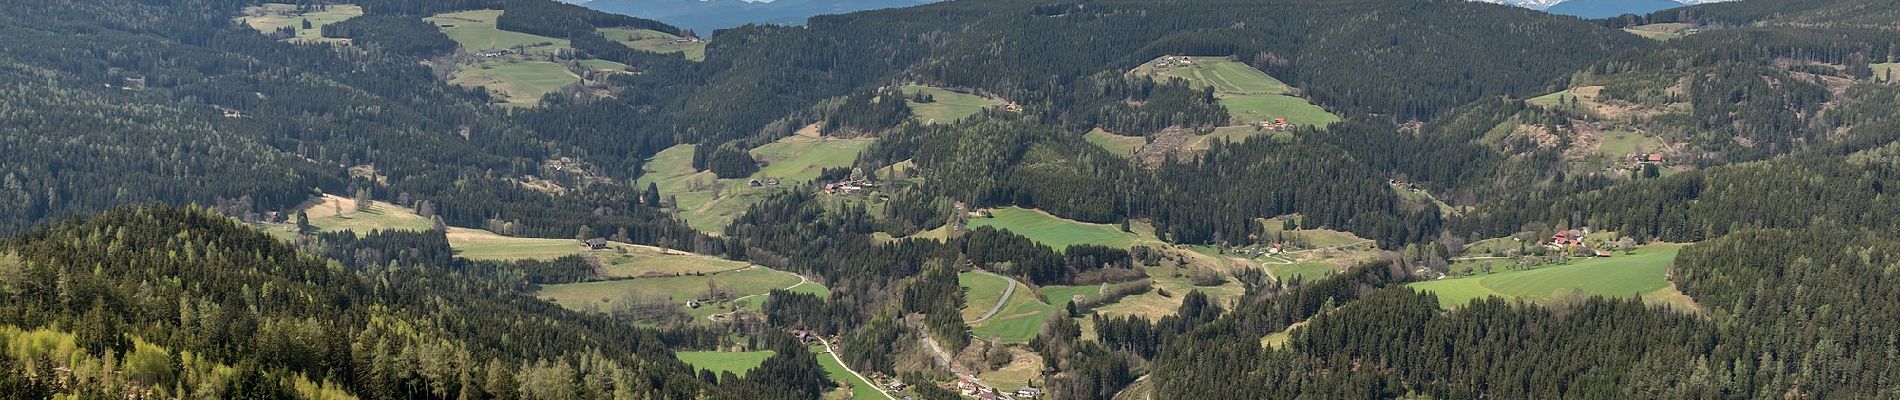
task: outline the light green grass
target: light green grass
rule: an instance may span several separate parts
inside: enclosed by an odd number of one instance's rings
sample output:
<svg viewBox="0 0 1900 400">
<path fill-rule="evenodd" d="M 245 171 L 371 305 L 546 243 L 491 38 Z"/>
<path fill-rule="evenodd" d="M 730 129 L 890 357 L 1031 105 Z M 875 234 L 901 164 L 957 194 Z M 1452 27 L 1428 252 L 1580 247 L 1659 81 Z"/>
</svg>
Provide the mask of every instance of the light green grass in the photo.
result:
<svg viewBox="0 0 1900 400">
<path fill-rule="evenodd" d="M 362 8 L 352 4 L 332 4 L 323 6 L 321 10 L 305 13 L 298 13 L 296 5 L 279 3 L 266 3 L 245 8 L 242 15 L 233 18 L 267 35 L 283 27 L 292 27 L 296 29 L 296 36 L 284 40 L 301 42 L 320 41 L 335 41 L 335 39 L 321 37 L 321 28 L 326 25 L 363 15 Z M 302 24 L 304 20 L 309 20 L 313 26 L 309 29 L 303 29 Z"/>
<path fill-rule="evenodd" d="M 733 270 L 747 267 L 748 263 L 703 255 L 680 252 L 665 252 L 653 247 L 627 245 L 615 243 L 616 247 L 626 248 L 626 252 L 610 251 L 589 251 L 589 253 L 602 262 L 602 269 L 604 274 L 611 277 L 629 277 L 705 273 Z"/>
<path fill-rule="evenodd" d="M 876 387 L 853 374 L 832 354 L 827 353 L 825 347 L 821 345 L 810 345 L 809 350 L 815 354 L 821 367 L 829 378 L 840 383 L 850 391 L 852 400 L 882 400 L 887 399 Z"/>
<path fill-rule="evenodd" d="M 1578 99 L 1577 95 L 1567 90 L 1534 97 L 1526 100 L 1528 104 L 1545 107 L 1556 107 L 1560 105 L 1565 101 L 1576 102 Z"/>
<path fill-rule="evenodd" d="M 1900 82 L 1900 63 L 1878 63 L 1870 65 L 1873 71 L 1873 79 L 1877 81 L 1889 83 Z"/>
<path fill-rule="evenodd" d="M 1009 231 L 1054 248 L 1059 251 L 1075 244 L 1092 244 L 1125 249 L 1140 244 L 1159 246 L 1163 243 L 1152 236 L 1122 231 L 1115 225 L 1087 223 L 1057 217 L 1041 211 L 1016 207 L 993 209 L 991 218 L 974 218 L 967 221 L 968 228 L 987 226 Z"/>
<path fill-rule="evenodd" d="M 1011 284 L 1008 279 L 993 275 L 974 272 L 964 272 L 959 274 L 959 284 L 962 288 L 965 296 L 965 306 L 962 312 L 962 316 L 965 321 L 973 321 L 980 317 L 994 306 Z"/>
<path fill-rule="evenodd" d="M 652 296 L 662 295 L 672 299 L 684 311 L 688 310 L 684 303 L 707 290 L 709 282 L 715 283 L 723 290 L 731 292 L 734 297 L 768 293 L 772 289 L 784 288 L 799 283 L 800 279 L 794 274 L 761 267 L 754 267 L 742 270 L 702 275 L 689 275 L 674 277 L 628 279 L 542 286 L 536 296 L 575 310 L 587 310 L 588 304 L 594 304 L 598 310 L 609 310 L 626 295 Z M 710 310 L 715 306 L 704 306 L 697 310 L 708 314 L 718 310 Z"/>
<path fill-rule="evenodd" d="M 1226 107 L 1238 124 L 1252 124 L 1276 118 L 1286 118 L 1291 124 L 1323 127 L 1341 119 L 1337 116 L 1302 98 L 1294 96 L 1289 86 L 1273 77 L 1246 64 L 1221 58 L 1194 57 L 1193 62 L 1187 65 L 1156 69 L 1154 62 L 1145 65 L 1136 72 L 1146 71 L 1160 78 L 1174 77 L 1181 78 L 1198 87 L 1212 86 L 1215 90 L 1218 102 Z"/>
<path fill-rule="evenodd" d="M 1605 158 L 1621 158 L 1636 152 L 1638 148 L 1653 150 L 1662 148 L 1662 140 L 1635 132 L 1625 131 L 1607 131 L 1602 133 L 1603 137 L 1599 145 L 1597 153 Z"/>
<path fill-rule="evenodd" d="M 730 222 L 749 207 L 773 193 L 815 180 L 823 169 L 850 166 L 859 154 L 872 143 L 874 139 L 822 139 L 806 136 L 792 136 L 750 150 L 754 157 L 769 164 L 747 179 L 718 179 L 710 171 L 696 171 L 690 166 L 694 145 L 679 145 L 663 150 L 647 161 L 646 171 L 639 180 L 638 185 L 656 184 L 662 195 L 675 199 L 681 215 L 691 227 L 707 233 L 720 234 Z M 768 177 L 780 179 L 782 183 L 776 186 L 749 187 L 747 183 L 750 179 Z"/>
<path fill-rule="evenodd" d="M 1492 296 L 1539 301 L 1553 300 L 1572 291 L 1588 295 L 1623 297 L 1636 295 L 1654 298 L 1654 293 L 1670 288 L 1665 274 L 1681 245 L 1654 245 L 1638 250 L 1633 256 L 1620 253 L 1610 258 L 1592 258 L 1572 262 L 1567 265 L 1548 266 L 1525 270 L 1504 270 L 1500 267 L 1491 274 L 1414 283 L 1407 285 L 1417 290 L 1432 292 L 1438 296 L 1441 306 L 1448 308 L 1460 306 L 1474 299 Z M 1507 265 L 1510 260 L 1504 260 L 1500 265 Z"/>
<path fill-rule="evenodd" d="M 473 65 L 466 65 L 455 73 L 450 83 L 465 87 L 484 87 L 495 93 L 505 104 L 517 106 L 531 106 L 537 104 L 544 95 L 580 81 L 580 77 L 576 76 L 563 65 L 546 61 L 533 61 L 502 57 L 484 59 Z"/>
<path fill-rule="evenodd" d="M 451 227 L 446 235 L 450 245 L 460 257 L 480 260 L 499 260 L 506 261 L 532 259 L 537 260 L 549 260 L 572 254 L 580 254 L 583 250 L 575 240 L 568 239 L 527 238 L 503 236 L 484 230 Z"/>
<path fill-rule="evenodd" d="M 737 376 L 743 378 L 749 370 L 756 368 L 776 353 L 772 351 L 757 351 L 735 352 L 713 351 L 682 351 L 675 353 L 678 359 L 698 369 L 710 370 L 716 373 L 732 372 Z"/>
<path fill-rule="evenodd" d="M 627 72 L 630 67 L 624 64 L 611 61 L 595 59 L 580 60 L 580 64 L 591 70 L 607 72 Z"/>
<path fill-rule="evenodd" d="M 1102 148 L 1113 154 L 1125 157 L 1131 156 L 1139 149 L 1146 144 L 1146 139 L 1139 136 L 1123 136 L 1114 134 L 1098 128 L 1085 134 L 1084 139 L 1090 143 Z"/>
<path fill-rule="evenodd" d="M 1284 280 L 1290 280 L 1297 277 L 1309 282 L 1313 282 L 1331 275 L 1336 272 L 1335 265 L 1323 263 L 1298 262 L 1291 264 L 1266 264 L 1275 277 Z"/>
<path fill-rule="evenodd" d="M 1628 27 L 1623 29 L 1626 32 L 1654 40 L 1672 40 L 1684 36 L 1683 30 L 1695 27 L 1693 25 L 1685 23 L 1658 23 Z"/>
<path fill-rule="evenodd" d="M 509 49 L 524 46 L 529 54 L 537 54 L 572 48 L 568 40 L 525 33 L 500 30 L 494 23 L 504 11 L 498 10 L 472 10 L 434 15 L 423 20 L 439 26 L 441 31 L 460 44 L 463 51 L 472 53 L 492 49 Z"/>
<path fill-rule="evenodd" d="M 1028 295 L 1026 290 L 1019 288 L 1002 310 L 989 320 L 972 327 L 972 334 L 985 338 L 995 338 L 1006 343 L 1026 343 L 1040 332 L 1048 317 L 1057 313 L 1065 313 L 1067 305 L 1075 295 L 1099 293 L 1099 286 L 1043 286 L 1040 293 L 1050 300 L 1047 304 Z"/>
<path fill-rule="evenodd" d="M 775 177 L 790 183 L 799 182 L 808 182 L 816 179 L 824 168 L 848 167 L 855 161 L 858 155 L 872 144 L 873 139 L 814 139 L 803 136 L 792 136 L 751 149 L 751 154 L 760 161 L 768 163 L 753 177 Z"/>
<path fill-rule="evenodd" d="M 951 123 L 976 114 L 985 108 L 1000 106 L 1004 103 L 999 100 L 932 87 L 911 85 L 900 88 L 906 96 L 924 92 L 936 100 L 931 103 L 919 103 L 906 100 L 916 119 L 927 123 Z"/>
<path fill-rule="evenodd" d="M 350 230 L 361 234 L 376 230 L 396 230 L 421 231 L 434 228 L 432 219 L 422 217 L 409 208 L 381 202 L 373 202 L 368 211 L 358 211 L 354 200 L 333 195 L 325 195 L 316 202 L 303 210 L 309 216 L 311 225 L 325 232 Z"/>
<path fill-rule="evenodd" d="M 609 28 L 597 28 L 598 32 L 608 39 L 615 41 L 634 49 L 659 53 L 682 53 L 686 59 L 694 61 L 703 61 L 706 42 L 700 41 L 677 42 L 681 37 L 668 33 L 645 29 Z"/>
</svg>

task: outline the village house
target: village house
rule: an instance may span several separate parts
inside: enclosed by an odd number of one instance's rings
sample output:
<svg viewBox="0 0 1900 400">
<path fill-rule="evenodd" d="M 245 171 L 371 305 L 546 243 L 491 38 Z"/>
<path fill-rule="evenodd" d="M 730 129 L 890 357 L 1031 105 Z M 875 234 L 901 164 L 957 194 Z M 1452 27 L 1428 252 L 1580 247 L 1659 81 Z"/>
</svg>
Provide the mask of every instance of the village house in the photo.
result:
<svg viewBox="0 0 1900 400">
<path fill-rule="evenodd" d="M 1583 239 L 1585 235 L 1581 230 L 1561 230 L 1555 233 L 1546 245 L 1549 248 L 1553 250 L 1562 250 L 1570 246 L 1579 246 L 1583 245 Z"/>
<path fill-rule="evenodd" d="M 597 250 L 606 249 L 608 246 L 608 242 L 603 238 L 592 238 L 586 240 L 582 243 L 582 247 L 589 250 Z"/>
</svg>

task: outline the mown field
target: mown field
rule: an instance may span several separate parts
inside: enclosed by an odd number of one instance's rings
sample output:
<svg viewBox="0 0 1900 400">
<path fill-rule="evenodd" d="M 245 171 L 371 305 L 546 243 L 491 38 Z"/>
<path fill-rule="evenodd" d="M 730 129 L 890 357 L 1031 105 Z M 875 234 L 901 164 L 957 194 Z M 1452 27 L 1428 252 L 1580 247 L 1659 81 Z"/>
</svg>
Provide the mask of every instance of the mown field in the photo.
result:
<svg viewBox="0 0 1900 400">
<path fill-rule="evenodd" d="M 1554 265 L 1525 270 L 1506 270 L 1502 268 L 1510 260 L 1502 260 L 1494 273 L 1413 283 L 1406 286 L 1436 294 L 1442 307 L 1451 308 L 1465 304 L 1474 299 L 1493 296 L 1534 301 L 1549 301 L 1573 294 L 1619 297 L 1636 296 L 1659 301 L 1670 300 L 1674 294 L 1665 275 L 1681 245 L 1652 245 L 1638 250 L 1632 255 L 1617 254 L 1607 258 L 1593 258 L 1573 261 L 1566 265 Z"/>
<path fill-rule="evenodd" d="M 710 283 L 732 293 L 735 297 L 767 293 L 771 290 L 784 288 L 801 282 L 800 278 L 793 274 L 761 267 L 751 267 L 735 271 L 673 277 L 628 279 L 542 286 L 535 296 L 557 303 L 572 310 L 612 310 L 616 305 L 632 296 L 643 297 L 663 296 L 681 305 L 682 310 L 686 310 L 684 303 L 707 290 Z M 710 305 L 689 311 L 697 317 L 723 311 L 720 306 Z"/>
<path fill-rule="evenodd" d="M 515 106 L 534 106 L 545 95 L 559 90 L 568 85 L 580 82 L 581 78 L 559 64 L 546 61 L 527 60 L 508 57 L 497 57 L 493 59 L 484 59 L 465 66 L 455 73 L 449 83 L 465 87 L 485 87 L 506 105 Z"/>
<path fill-rule="evenodd" d="M 1153 61 L 1137 69 L 1136 73 L 1152 74 L 1158 78 L 1179 77 L 1197 86 L 1212 86 L 1220 103 L 1228 108 L 1236 123 L 1246 125 L 1276 118 L 1286 118 L 1291 124 L 1321 127 L 1339 121 L 1339 117 L 1304 99 L 1293 95 L 1293 90 L 1281 81 L 1244 63 L 1214 57 L 1194 57 L 1190 64 L 1160 68 Z"/>
<path fill-rule="evenodd" d="M 747 179 L 718 179 L 709 171 L 696 171 L 691 168 L 693 145 L 684 144 L 665 149 L 649 159 L 638 185 L 656 184 L 662 194 L 678 200 L 676 206 L 689 225 L 704 232 L 715 234 L 723 232 L 725 226 L 748 207 L 776 191 L 788 189 L 794 185 L 815 180 L 822 169 L 849 166 L 863 150 L 872 143 L 873 139 L 828 139 L 796 134 L 751 150 L 753 157 L 769 164 Z M 778 186 L 751 187 L 746 184 L 749 179 L 766 177 L 777 178 L 783 182 Z"/>
<path fill-rule="evenodd" d="M 994 275 L 975 272 L 964 272 L 959 274 L 959 284 L 962 288 L 965 295 L 965 306 L 962 312 L 962 316 L 965 321 L 974 321 L 990 310 L 1001 299 L 1003 295 L 1012 284 L 1007 278 Z"/>
<path fill-rule="evenodd" d="M 678 42 L 683 38 L 669 33 L 645 29 L 607 28 L 600 28 L 596 30 L 607 38 L 615 41 L 634 49 L 660 53 L 682 53 L 686 59 L 694 61 L 703 61 L 705 56 L 705 41 L 696 41 Z"/>
<path fill-rule="evenodd" d="M 1019 288 L 1002 309 L 992 318 L 982 323 L 971 326 L 972 334 L 982 338 L 992 338 L 1005 343 L 1026 343 L 1040 332 L 1047 318 L 1058 313 L 1065 313 L 1067 305 L 1075 295 L 1099 293 L 1099 286 L 1043 286 L 1039 292 L 1050 301 L 1046 303 L 1032 296 L 1025 288 Z"/>
<path fill-rule="evenodd" d="M 678 359 L 697 369 L 710 370 L 717 374 L 731 372 L 742 379 L 748 371 L 761 365 L 764 361 L 776 353 L 772 351 L 753 351 L 737 352 L 715 351 L 681 351 L 675 353 Z"/>
<path fill-rule="evenodd" d="M 484 50 L 522 48 L 529 54 L 543 54 L 571 48 L 568 40 L 525 33 L 501 30 L 496 25 L 496 21 L 504 11 L 490 9 L 465 11 L 439 14 L 423 19 L 439 27 L 442 32 L 460 44 L 462 51 L 474 53 Z"/>
<path fill-rule="evenodd" d="M 967 225 L 971 229 L 987 226 L 1009 231 L 1054 248 L 1059 251 L 1075 244 L 1092 244 L 1126 249 L 1141 244 L 1157 246 L 1164 244 L 1153 236 L 1152 228 L 1142 223 L 1131 223 L 1131 232 L 1123 232 L 1116 225 L 1087 223 L 1056 217 L 1040 210 L 1008 207 L 992 210 L 992 218 L 973 218 L 968 220 Z"/>
<path fill-rule="evenodd" d="M 920 93 L 927 94 L 935 99 L 932 103 L 922 103 L 906 100 L 907 104 L 911 109 L 914 117 L 919 121 L 927 123 L 950 123 L 976 114 L 985 108 L 1002 106 L 1004 101 L 932 87 L 909 85 L 900 89 L 906 96 Z"/>
<path fill-rule="evenodd" d="M 1146 139 L 1138 136 L 1124 136 L 1111 133 L 1098 128 L 1084 134 L 1085 140 L 1114 154 L 1125 157 L 1130 156 L 1146 144 Z"/>
<path fill-rule="evenodd" d="M 1880 63 L 1871 65 L 1874 73 L 1873 75 L 1875 80 L 1889 83 L 1896 82 L 1900 82 L 1900 63 Z"/>
<path fill-rule="evenodd" d="M 809 350 L 816 355 L 820 365 L 828 377 L 844 386 L 840 391 L 848 390 L 850 399 L 859 400 L 880 400 L 887 399 L 876 387 L 852 374 L 833 354 L 829 354 L 823 345 L 810 345 Z M 834 398 L 830 395 L 826 395 L 827 399 Z"/>
<path fill-rule="evenodd" d="M 295 36 L 285 40 L 299 42 L 322 41 L 336 41 L 321 36 L 321 28 L 326 25 L 363 15 L 363 11 L 359 6 L 351 4 L 332 4 L 320 5 L 310 12 L 298 12 L 298 5 L 278 3 L 265 3 L 244 8 L 243 14 L 233 19 L 261 32 L 269 34 L 287 26 L 297 30 Z M 311 29 L 303 29 L 303 23 L 307 19 L 311 24 Z"/>
<path fill-rule="evenodd" d="M 1694 25 L 1686 23 L 1658 23 L 1656 24 L 1651 24 L 1628 27 L 1623 30 L 1632 34 L 1655 40 L 1671 40 L 1683 37 L 1686 29 L 1693 28 Z"/>
</svg>

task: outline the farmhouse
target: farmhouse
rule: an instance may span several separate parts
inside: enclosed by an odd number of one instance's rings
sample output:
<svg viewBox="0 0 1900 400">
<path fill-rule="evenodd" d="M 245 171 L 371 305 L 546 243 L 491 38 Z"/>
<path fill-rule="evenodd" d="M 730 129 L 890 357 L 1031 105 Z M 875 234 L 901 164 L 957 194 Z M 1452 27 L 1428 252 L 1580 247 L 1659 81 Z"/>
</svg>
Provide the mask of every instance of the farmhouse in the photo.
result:
<svg viewBox="0 0 1900 400">
<path fill-rule="evenodd" d="M 607 249 L 607 241 L 603 238 L 592 238 L 582 242 L 582 247 L 591 250 Z"/>
<path fill-rule="evenodd" d="M 1546 245 L 1549 249 L 1560 250 L 1568 246 L 1583 244 L 1584 233 L 1579 230 L 1562 230 L 1554 234 Z"/>
</svg>

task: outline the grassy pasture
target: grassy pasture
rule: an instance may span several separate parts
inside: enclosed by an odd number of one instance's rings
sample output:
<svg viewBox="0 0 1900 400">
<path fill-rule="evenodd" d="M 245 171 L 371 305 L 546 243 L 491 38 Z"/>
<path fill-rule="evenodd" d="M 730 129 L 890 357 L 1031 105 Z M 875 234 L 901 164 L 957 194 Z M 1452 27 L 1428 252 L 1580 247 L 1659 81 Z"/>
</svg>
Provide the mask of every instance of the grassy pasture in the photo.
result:
<svg viewBox="0 0 1900 400">
<path fill-rule="evenodd" d="M 846 368 L 834 354 L 829 354 L 824 345 L 810 345 L 809 350 L 815 354 L 821 367 L 829 378 L 842 384 L 840 391 L 849 390 L 848 398 L 856 400 L 877 400 L 886 399 L 882 392 L 870 383 L 860 379 Z M 827 394 L 826 399 L 836 398 Z"/>
<path fill-rule="evenodd" d="M 627 249 L 625 254 L 615 251 L 588 251 L 597 259 L 601 261 L 604 275 L 612 277 L 636 277 L 646 275 L 678 275 L 736 270 L 746 268 L 748 263 L 703 255 L 662 250 L 654 247 L 629 245 L 614 242 L 614 246 Z"/>
<path fill-rule="evenodd" d="M 962 316 L 965 321 L 973 321 L 979 318 L 996 304 L 1012 283 L 1008 279 L 993 275 L 974 272 L 964 272 L 959 274 L 959 284 L 963 289 L 965 296 L 965 306 L 962 312 Z"/>
<path fill-rule="evenodd" d="M 792 136 L 751 150 L 753 157 L 769 164 L 748 179 L 719 179 L 710 172 L 692 170 L 691 162 L 694 145 L 684 144 L 665 149 L 649 159 L 638 185 L 656 184 L 663 196 L 670 196 L 678 201 L 677 207 L 690 226 L 702 231 L 716 234 L 748 207 L 774 192 L 804 182 L 815 180 L 822 169 L 849 166 L 863 150 L 872 143 L 874 139 L 828 139 L 805 136 Z M 751 187 L 746 184 L 750 178 L 778 177 L 783 183 L 778 186 Z"/>
<path fill-rule="evenodd" d="M 374 230 L 396 230 L 421 231 L 434 228 L 432 220 L 421 216 L 409 208 L 381 202 L 373 202 L 366 212 L 356 210 L 357 202 L 353 199 L 326 194 L 302 210 L 310 217 L 310 224 L 322 231 L 335 231 L 350 230 L 359 233 L 367 233 Z"/>
<path fill-rule="evenodd" d="M 595 304 L 601 310 L 609 310 L 626 295 L 648 296 L 663 295 L 684 307 L 684 302 L 707 290 L 708 281 L 738 296 L 762 294 L 799 283 L 800 279 L 794 274 L 761 267 L 753 267 L 734 271 L 673 277 L 628 279 L 542 286 L 536 296 L 575 310 L 587 310 L 588 304 Z M 700 307 L 703 310 L 715 307 Z"/>
<path fill-rule="evenodd" d="M 455 73 L 450 83 L 465 87 L 485 87 L 502 99 L 505 104 L 515 106 L 531 106 L 537 104 L 543 95 L 553 92 L 582 80 L 564 66 L 552 62 L 515 59 L 506 57 L 498 57 L 494 59 L 485 59 L 463 67 Z"/>
<path fill-rule="evenodd" d="M 1125 157 L 1131 156 L 1139 149 L 1146 144 L 1146 139 L 1139 136 L 1121 136 L 1098 128 L 1084 134 L 1084 139 L 1090 143 L 1102 148 L 1113 154 Z"/>
<path fill-rule="evenodd" d="M 1597 154 L 1607 158 L 1618 159 L 1633 153 L 1639 148 L 1650 150 L 1662 149 L 1663 144 L 1660 139 L 1635 132 L 1620 131 L 1607 131 L 1602 133 L 1602 140 L 1599 144 Z"/>
<path fill-rule="evenodd" d="M 320 10 L 304 13 L 298 12 L 298 7 L 292 4 L 274 3 L 265 3 L 244 8 L 243 15 L 233 18 L 260 32 L 268 34 L 284 27 L 296 28 L 296 35 L 285 40 L 297 42 L 324 41 L 335 41 L 335 39 L 321 37 L 321 28 L 326 25 L 356 17 L 364 14 L 360 7 L 352 4 L 333 4 L 321 6 Z M 304 29 L 302 25 L 304 20 L 311 21 L 311 29 Z"/>
<path fill-rule="evenodd" d="M 1872 65 L 1874 80 L 1887 83 L 1900 82 L 1900 63 L 1878 63 Z"/>
<path fill-rule="evenodd" d="M 911 109 L 916 119 L 927 123 L 951 123 L 976 114 L 985 108 L 1004 105 L 1004 101 L 932 87 L 909 85 L 900 89 L 906 96 L 921 93 L 927 94 L 934 98 L 933 103 L 918 103 L 907 99 L 906 103 Z"/>
<path fill-rule="evenodd" d="M 1608 258 L 1594 258 L 1572 262 L 1566 265 L 1540 267 L 1536 269 L 1495 272 L 1490 274 L 1413 283 L 1408 285 L 1416 290 L 1432 292 L 1438 296 L 1442 307 L 1452 308 L 1465 304 L 1474 299 L 1493 296 L 1534 301 L 1550 301 L 1575 293 L 1587 295 L 1622 296 L 1638 295 L 1648 299 L 1664 299 L 1673 294 L 1665 274 L 1681 245 L 1654 245 L 1637 250 L 1633 255 L 1618 254 Z"/>
<path fill-rule="evenodd" d="M 1028 294 L 1027 290 L 1019 289 L 996 315 L 983 323 L 971 327 L 974 335 L 985 338 L 994 338 L 1005 343 L 1026 343 L 1039 333 L 1049 316 L 1066 312 L 1066 307 L 1075 295 L 1099 293 L 1099 286 L 1043 286 L 1039 292 L 1050 300 L 1048 304 Z"/>
<path fill-rule="evenodd" d="M 1661 40 L 1663 41 L 1675 39 L 1685 36 L 1685 30 L 1695 27 L 1693 25 L 1685 23 L 1658 23 L 1628 27 L 1623 29 L 1626 32 L 1654 40 Z"/>
<path fill-rule="evenodd" d="M 1131 232 L 1123 232 L 1116 225 L 1088 223 L 1056 217 L 1043 211 L 1016 207 L 993 209 L 991 218 L 976 218 L 968 220 L 968 228 L 987 226 L 1002 230 L 1006 230 L 1060 250 L 1076 244 L 1091 244 L 1122 248 L 1128 248 L 1142 244 L 1157 246 L 1164 244 L 1152 235 L 1152 229 L 1135 229 L 1131 223 Z"/>
<path fill-rule="evenodd" d="M 706 43 L 702 41 L 677 42 L 681 37 L 669 33 L 645 29 L 611 28 L 598 28 L 597 31 L 607 38 L 633 49 L 659 53 L 682 53 L 685 58 L 694 61 L 703 61 Z"/>
<path fill-rule="evenodd" d="M 1154 61 L 1136 69 L 1137 74 L 1150 74 L 1159 79 L 1181 78 L 1198 87 L 1210 86 L 1214 88 L 1218 102 L 1227 108 L 1238 124 L 1246 125 L 1281 117 L 1296 125 L 1323 126 L 1339 121 L 1339 117 L 1302 98 L 1295 96 L 1292 88 L 1275 78 L 1244 63 L 1215 57 L 1195 57 L 1192 63 L 1160 69 Z"/>
<path fill-rule="evenodd" d="M 526 52 L 532 54 L 541 54 L 571 48 L 569 40 L 525 33 L 501 30 L 495 24 L 503 10 L 476 10 L 437 14 L 423 20 L 435 24 L 445 34 L 459 43 L 464 52 L 475 52 L 492 49 L 509 49 L 522 46 Z"/>
<path fill-rule="evenodd" d="M 679 359 L 697 369 L 711 370 L 716 373 L 731 372 L 738 376 L 743 378 L 748 371 L 759 366 L 768 358 L 774 355 L 774 351 L 754 351 L 736 352 L 714 351 L 682 351 L 674 353 Z"/>
</svg>

